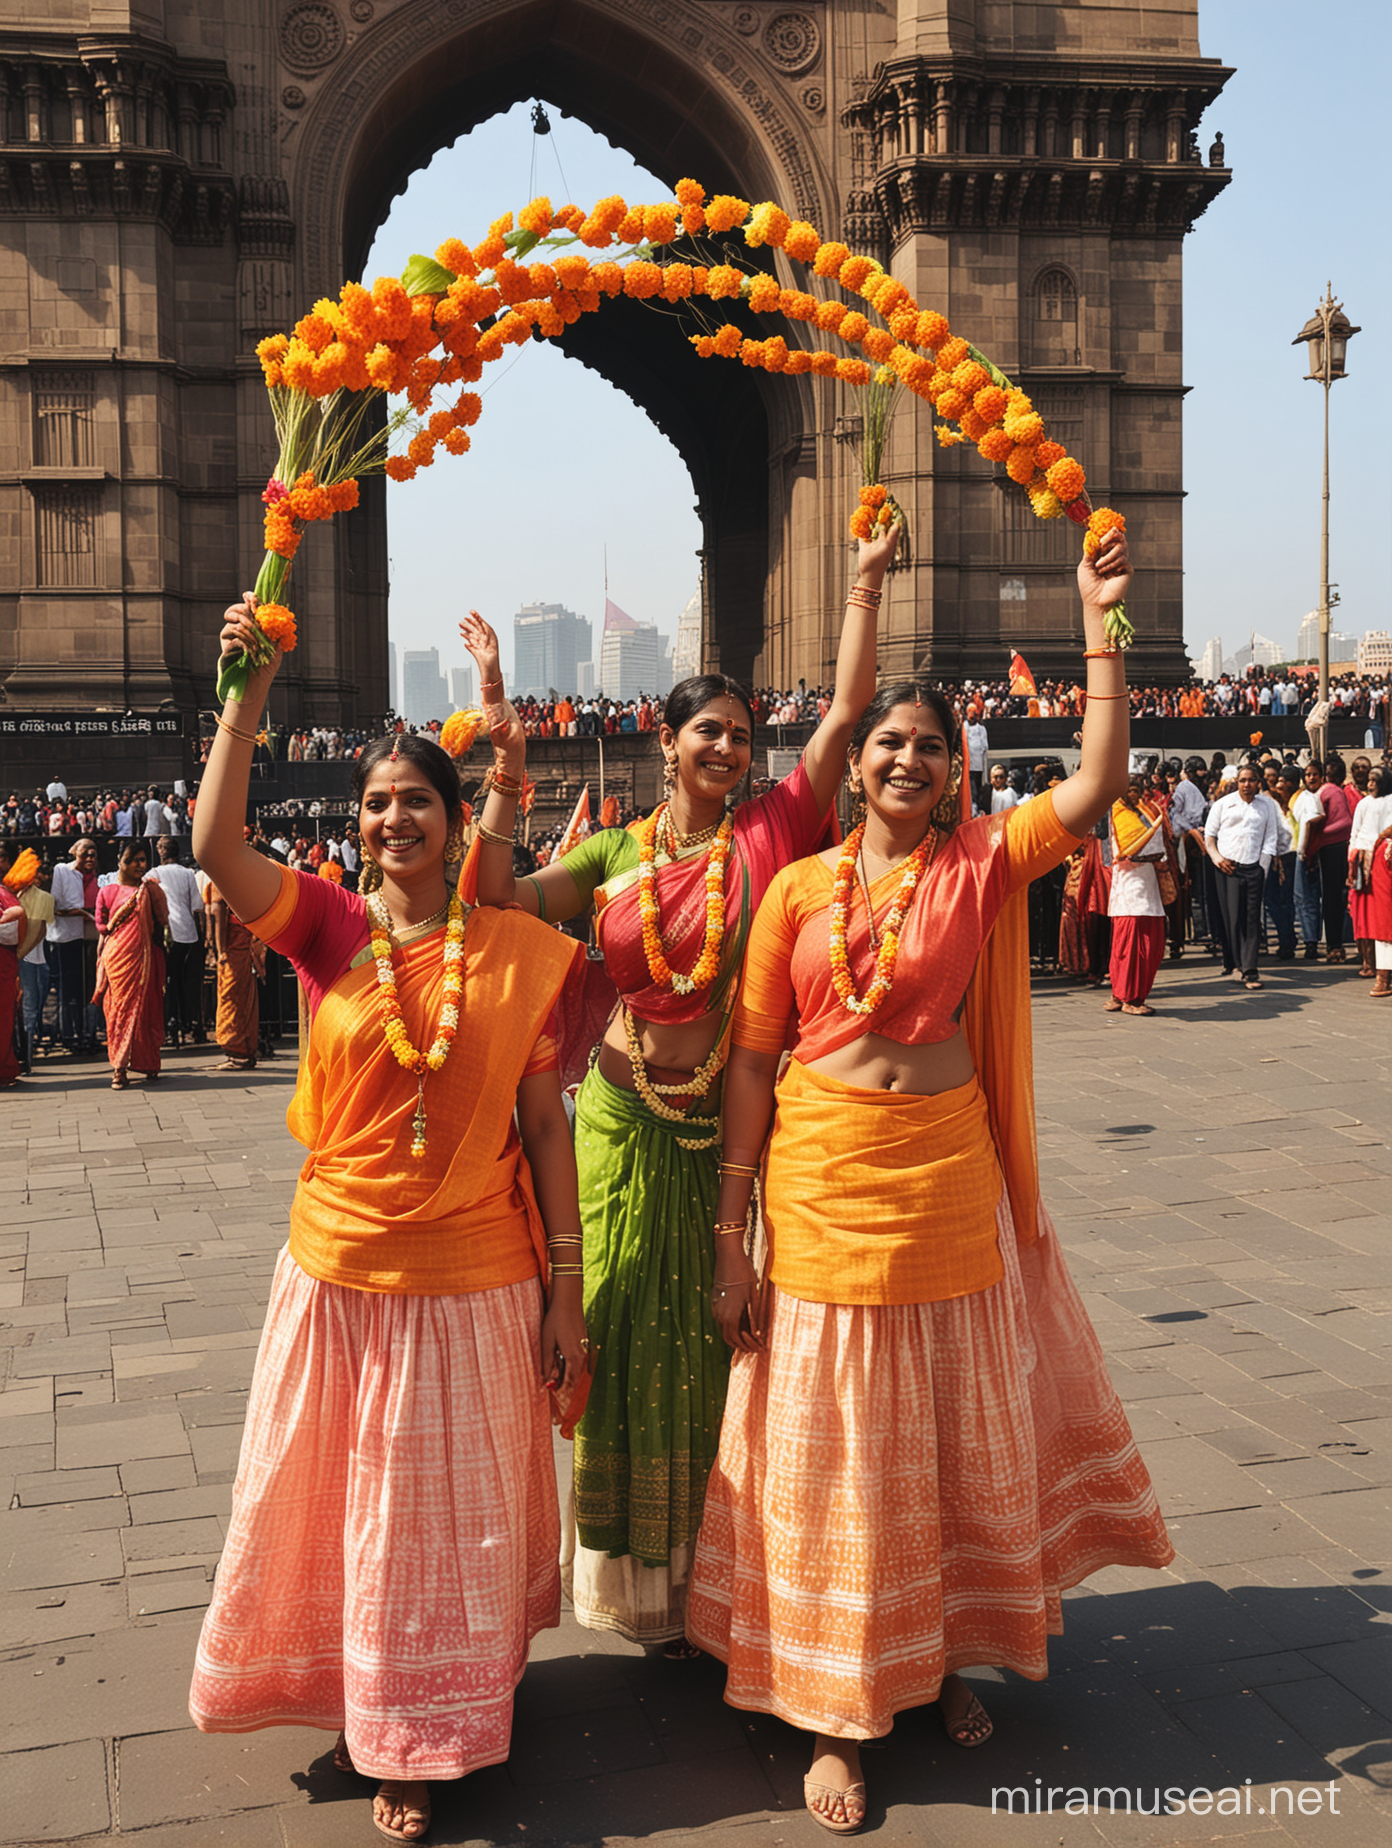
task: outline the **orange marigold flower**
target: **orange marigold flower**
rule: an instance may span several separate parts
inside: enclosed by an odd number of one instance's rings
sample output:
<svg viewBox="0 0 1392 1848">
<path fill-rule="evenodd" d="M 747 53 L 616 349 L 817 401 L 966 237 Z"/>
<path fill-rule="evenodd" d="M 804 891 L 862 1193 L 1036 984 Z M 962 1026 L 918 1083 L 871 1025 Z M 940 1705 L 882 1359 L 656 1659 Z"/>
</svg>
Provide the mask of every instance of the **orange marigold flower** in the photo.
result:
<svg viewBox="0 0 1392 1848">
<path fill-rule="evenodd" d="M 814 271 L 817 275 L 829 278 L 837 277 L 842 267 L 849 259 L 851 254 L 847 246 L 838 242 L 825 242 L 820 244 L 813 260 Z"/>
<path fill-rule="evenodd" d="M 870 327 L 860 342 L 866 354 L 877 363 L 887 362 L 894 349 L 895 343 L 892 336 L 886 330 Z"/>
<path fill-rule="evenodd" d="M 616 230 L 616 238 L 622 244 L 637 244 L 643 237 L 643 206 L 631 206 Z"/>
<path fill-rule="evenodd" d="M 647 300 L 662 291 L 662 271 L 656 263 L 640 260 L 626 265 L 624 269 L 624 294 L 632 299 Z"/>
<path fill-rule="evenodd" d="M 747 338 L 742 341 L 739 356 L 743 364 L 750 367 L 756 367 L 762 365 L 763 342 Z"/>
<path fill-rule="evenodd" d="M 373 385 L 383 390 L 393 390 L 396 384 L 398 365 L 397 356 L 393 348 L 385 344 L 378 344 L 367 357 L 366 364 L 369 378 Z"/>
<path fill-rule="evenodd" d="M 748 305 L 753 312 L 760 313 L 776 312 L 779 306 L 780 289 L 776 278 L 765 273 L 759 273 L 751 279 L 748 297 Z"/>
<path fill-rule="evenodd" d="M 531 279 L 527 267 L 516 264 L 511 258 L 503 257 L 495 267 L 495 282 L 503 302 L 511 306 L 527 299 L 532 293 Z"/>
<path fill-rule="evenodd" d="M 471 445 L 471 439 L 466 431 L 453 426 L 443 437 L 443 446 L 449 454 L 458 455 L 467 452 Z"/>
<path fill-rule="evenodd" d="M 714 233 L 719 234 L 743 224 L 749 215 L 750 207 L 746 201 L 732 195 L 717 195 L 705 205 L 705 216 L 707 228 Z"/>
<path fill-rule="evenodd" d="M 540 332 L 547 337 L 557 337 L 562 334 L 567 323 L 566 317 L 558 306 L 552 302 L 538 304 L 536 323 Z"/>
<path fill-rule="evenodd" d="M 456 236 L 441 242 L 435 252 L 435 259 L 443 267 L 457 276 L 475 274 L 473 255 L 468 246 Z"/>
<path fill-rule="evenodd" d="M 1009 409 L 1012 413 L 1021 414 L 1030 411 L 1033 407 L 1031 398 L 1022 390 L 1015 388 L 1009 391 L 1008 396 Z"/>
<path fill-rule="evenodd" d="M 984 367 L 973 361 L 967 360 L 956 366 L 952 373 L 954 384 L 973 398 L 976 392 L 989 383 L 989 376 Z"/>
<path fill-rule="evenodd" d="M 987 432 L 989 425 L 973 408 L 969 407 L 963 411 L 959 420 L 963 435 L 973 441 L 979 441 Z"/>
<path fill-rule="evenodd" d="M 1007 393 L 1002 389 L 992 384 L 986 384 L 976 391 L 973 398 L 973 407 L 977 414 L 983 418 L 988 426 L 999 422 L 1003 416 L 1007 407 Z"/>
<path fill-rule="evenodd" d="M 917 309 L 912 304 L 900 306 L 894 309 L 888 318 L 890 331 L 897 341 L 914 343 L 919 317 Z"/>
<path fill-rule="evenodd" d="M 412 438 L 407 447 L 407 456 L 418 468 L 429 466 L 434 457 L 435 439 L 425 432 L 419 432 Z"/>
<path fill-rule="evenodd" d="M 659 245 L 670 243 L 676 236 L 678 209 L 675 204 L 662 203 L 643 207 L 643 236 L 646 241 Z"/>
<path fill-rule="evenodd" d="M 865 315 L 856 311 L 848 311 L 841 320 L 836 330 L 843 340 L 852 345 L 859 345 L 870 330 L 870 323 Z"/>
<path fill-rule="evenodd" d="M 820 305 L 815 297 L 802 291 L 784 289 L 780 291 L 779 308 L 784 315 L 790 319 L 808 322 L 815 320 Z"/>
<path fill-rule="evenodd" d="M 429 420 L 427 427 L 429 434 L 437 440 L 443 440 L 447 433 L 455 427 L 455 421 L 451 412 L 446 410 L 433 413 Z"/>
<path fill-rule="evenodd" d="M 581 288 L 575 292 L 575 298 L 582 312 L 595 312 L 599 308 L 601 297 L 598 288 Z"/>
<path fill-rule="evenodd" d="M 905 303 L 912 304 L 912 298 L 907 288 L 894 277 L 886 275 L 881 277 L 868 279 L 862 290 L 865 298 L 870 301 L 880 315 L 886 319 Z"/>
<path fill-rule="evenodd" d="M 290 343 L 289 338 L 283 334 L 277 334 L 264 339 L 257 344 L 255 351 L 258 358 L 264 364 L 269 360 L 280 360 L 288 350 Z"/>
<path fill-rule="evenodd" d="M 732 324 L 726 323 L 719 328 L 714 338 L 714 352 L 721 357 L 732 357 L 739 352 L 743 339 L 743 335 L 740 329 Z"/>
<path fill-rule="evenodd" d="M 842 286 L 852 292 L 864 292 L 866 283 L 871 277 L 882 273 L 882 266 L 877 261 L 863 255 L 851 255 L 842 262 L 839 269 L 839 279 Z"/>
<path fill-rule="evenodd" d="M 707 280 L 707 293 L 710 299 L 737 298 L 741 291 L 744 279 L 742 273 L 731 265 L 715 265 L 709 269 Z"/>
<path fill-rule="evenodd" d="M 477 708 L 454 712 L 444 723 L 439 734 L 439 745 L 453 758 L 461 758 L 469 751 L 483 723 L 483 713 Z"/>
<path fill-rule="evenodd" d="M 836 376 L 847 384 L 858 387 L 863 387 L 870 381 L 871 369 L 866 362 L 850 357 L 842 357 L 836 361 Z"/>
<path fill-rule="evenodd" d="M 538 296 L 551 295 L 560 285 L 557 274 L 551 265 L 543 262 L 539 262 L 526 266 L 531 295 Z"/>
<path fill-rule="evenodd" d="M 1032 479 L 1036 469 L 1036 458 L 1034 449 L 1031 445 L 1015 444 L 1006 462 L 1007 472 L 1011 479 L 1022 485 L 1027 484 Z"/>
<path fill-rule="evenodd" d="M 296 644 L 295 616 L 286 606 L 272 602 L 261 604 L 256 611 L 255 620 L 257 625 L 268 638 L 285 652 L 291 652 Z"/>
<path fill-rule="evenodd" d="M 689 236 L 698 235 L 705 227 L 705 212 L 700 205 L 688 205 L 682 209 L 681 220 L 683 233 Z"/>
<path fill-rule="evenodd" d="M 817 301 L 814 320 L 817 327 L 823 331 L 836 332 L 850 312 L 848 305 L 838 300 Z"/>
<path fill-rule="evenodd" d="M 806 221 L 794 220 L 789 224 L 783 240 L 783 248 L 788 256 L 804 264 L 813 263 L 822 243 L 817 229 Z"/>
<path fill-rule="evenodd" d="M 375 309 L 370 292 L 359 283 L 351 281 L 344 283 L 340 291 L 340 302 L 345 322 L 358 338 L 369 338 L 375 321 Z"/>
<path fill-rule="evenodd" d="M 595 266 L 591 272 L 591 284 L 609 298 L 616 297 L 624 291 L 624 267 L 613 261 L 605 261 Z"/>
<path fill-rule="evenodd" d="M 979 453 L 987 460 L 997 463 L 1007 461 L 1014 448 L 1013 440 L 1001 428 L 993 428 L 988 430 L 978 443 Z"/>
<path fill-rule="evenodd" d="M 573 254 L 568 256 L 564 255 L 556 258 L 552 265 L 557 281 L 565 288 L 578 290 L 585 285 L 590 276 L 590 267 L 589 260 L 582 256 Z"/>
<path fill-rule="evenodd" d="M 744 234 L 746 243 L 752 248 L 767 244 L 772 247 L 781 248 L 791 223 L 788 215 L 772 202 L 766 201 L 755 207 L 745 228 Z"/>
<path fill-rule="evenodd" d="M 868 540 L 874 525 L 874 515 L 868 507 L 858 506 L 852 516 L 850 524 L 852 536 L 862 540 Z"/>
<path fill-rule="evenodd" d="M 312 392 L 317 396 L 328 396 L 343 385 L 343 349 L 339 343 L 334 343 L 314 362 Z"/>
<path fill-rule="evenodd" d="M 689 298 L 692 292 L 692 274 L 690 265 L 674 264 L 664 268 L 662 291 L 664 299 L 670 303 Z"/>
<path fill-rule="evenodd" d="M 1110 507 L 1095 509 L 1088 520 L 1088 533 L 1100 543 L 1107 533 L 1114 529 L 1126 530 L 1126 518 Z"/>
<path fill-rule="evenodd" d="M 800 376 L 812 371 L 812 352 L 801 348 L 791 348 L 785 370 L 785 376 Z"/>
<path fill-rule="evenodd" d="M 1037 458 L 1039 466 L 1046 470 L 1054 463 L 1062 459 L 1067 453 L 1063 445 L 1050 440 L 1040 441 L 1037 447 Z"/>
<path fill-rule="evenodd" d="M 572 203 L 560 207 L 554 214 L 554 225 L 576 234 L 585 221 L 585 212 L 579 207 Z"/>
<path fill-rule="evenodd" d="M 540 238 L 547 237 L 553 223 L 551 202 L 548 196 L 539 196 L 533 200 L 518 213 L 518 223 L 520 228 L 533 233 Z"/>
<path fill-rule="evenodd" d="M 763 343 L 764 349 L 761 362 L 765 371 L 772 373 L 781 373 L 785 368 L 789 353 L 786 341 L 780 336 L 774 336 Z"/>
<path fill-rule="evenodd" d="M 325 317 L 317 313 L 311 313 L 301 318 L 294 330 L 297 338 L 315 354 L 322 352 L 334 339 L 334 329 Z"/>
<path fill-rule="evenodd" d="M 269 514 L 265 521 L 264 541 L 266 549 L 288 560 L 293 560 L 300 543 L 300 536 L 290 519 L 272 518 Z"/>
<path fill-rule="evenodd" d="M 679 180 L 674 190 L 678 202 L 684 207 L 703 204 L 705 197 L 705 189 L 700 183 L 689 177 Z"/>
<path fill-rule="evenodd" d="M 968 407 L 970 402 L 969 397 L 954 386 L 950 386 L 945 390 L 939 393 L 935 399 L 936 408 L 944 417 L 957 420 Z"/>
<path fill-rule="evenodd" d="M 933 361 L 907 347 L 897 345 L 891 358 L 892 365 L 905 385 L 922 396 L 935 373 Z"/>
<path fill-rule="evenodd" d="M 506 254 L 506 246 L 501 236 L 490 236 L 474 247 L 472 252 L 478 271 L 491 270 Z"/>
<path fill-rule="evenodd" d="M 693 345 L 698 355 L 703 358 L 708 358 L 713 356 L 715 352 L 715 342 L 713 337 L 708 335 L 688 336 L 689 343 Z"/>
<path fill-rule="evenodd" d="M 383 470 L 391 480 L 398 482 L 408 481 L 414 477 L 417 471 L 415 464 L 404 455 L 396 455 L 387 457 Z"/>
<path fill-rule="evenodd" d="M 831 352 L 823 349 L 818 349 L 812 353 L 810 361 L 810 371 L 819 376 L 835 376 L 839 362 L 837 356 Z"/>
<path fill-rule="evenodd" d="M 326 490 L 334 513 L 349 511 L 357 507 L 359 503 L 359 482 L 351 477 L 330 485 Z"/>
<path fill-rule="evenodd" d="M 1006 431 L 1017 445 L 1027 444 L 1033 448 L 1042 438 L 1044 428 L 1042 418 L 1032 410 L 1021 413 L 1008 411 L 1004 421 Z"/>
<path fill-rule="evenodd" d="M 969 343 L 960 337 L 952 337 L 938 348 L 937 360 L 940 368 L 950 372 L 969 358 Z"/>
<path fill-rule="evenodd" d="M 619 195 L 611 195 L 597 202 L 589 216 L 583 219 L 578 228 L 578 237 L 588 248 L 605 248 L 613 242 L 614 234 L 626 216 L 628 209 L 625 201 Z"/>
<path fill-rule="evenodd" d="M 882 484 L 872 484 L 861 487 L 858 497 L 860 504 L 876 510 L 885 504 L 888 497 L 888 490 Z"/>
<path fill-rule="evenodd" d="M 1071 457 L 1066 455 L 1049 467 L 1046 472 L 1049 488 L 1064 506 L 1077 498 L 1085 484 L 1085 473 L 1081 465 Z"/>
<path fill-rule="evenodd" d="M 403 338 L 411 326 L 411 299 L 398 279 L 394 277 L 380 277 L 374 281 L 372 289 L 373 301 L 379 317 L 381 338 L 389 341 Z"/>
<path fill-rule="evenodd" d="M 930 310 L 919 314 L 914 344 L 937 351 L 950 339 L 950 329 L 947 320 L 939 312 Z"/>
</svg>

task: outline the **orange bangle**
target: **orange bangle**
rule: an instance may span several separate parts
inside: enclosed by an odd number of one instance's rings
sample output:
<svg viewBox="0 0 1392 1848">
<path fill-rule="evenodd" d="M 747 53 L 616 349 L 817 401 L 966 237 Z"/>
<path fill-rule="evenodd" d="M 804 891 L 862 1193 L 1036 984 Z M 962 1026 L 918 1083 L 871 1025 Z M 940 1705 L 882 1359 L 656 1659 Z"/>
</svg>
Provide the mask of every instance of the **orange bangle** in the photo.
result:
<svg viewBox="0 0 1392 1848">
<path fill-rule="evenodd" d="M 1119 655 L 1121 651 L 1115 644 L 1102 647 L 1085 650 L 1083 655 L 1084 659 L 1111 657 Z"/>
<path fill-rule="evenodd" d="M 1089 700 L 1107 700 L 1128 698 L 1130 689 L 1124 689 L 1120 692 L 1112 693 L 1101 693 L 1085 690 L 1085 698 Z"/>
</svg>

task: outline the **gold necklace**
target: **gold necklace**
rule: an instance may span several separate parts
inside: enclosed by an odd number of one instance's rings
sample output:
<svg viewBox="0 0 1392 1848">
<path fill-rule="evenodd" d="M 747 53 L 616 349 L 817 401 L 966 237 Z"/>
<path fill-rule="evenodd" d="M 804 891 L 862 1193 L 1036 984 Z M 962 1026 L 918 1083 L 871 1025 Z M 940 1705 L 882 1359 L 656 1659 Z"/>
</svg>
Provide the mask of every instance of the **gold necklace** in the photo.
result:
<svg viewBox="0 0 1392 1848">
<path fill-rule="evenodd" d="M 714 839 L 724 820 L 723 816 L 705 828 L 685 834 L 678 830 L 672 817 L 670 803 L 665 816 L 668 853 L 673 856 L 679 851 L 706 844 Z"/>
</svg>

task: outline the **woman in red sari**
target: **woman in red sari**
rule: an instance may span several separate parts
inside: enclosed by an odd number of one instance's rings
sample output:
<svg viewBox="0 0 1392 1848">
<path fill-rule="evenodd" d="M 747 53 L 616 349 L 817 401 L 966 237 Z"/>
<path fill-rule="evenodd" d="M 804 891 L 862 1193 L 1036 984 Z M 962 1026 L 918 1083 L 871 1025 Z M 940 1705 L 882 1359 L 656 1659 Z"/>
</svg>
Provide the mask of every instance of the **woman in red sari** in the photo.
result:
<svg viewBox="0 0 1392 1848">
<path fill-rule="evenodd" d="M 164 1036 L 165 957 L 163 935 L 168 919 L 167 899 L 158 881 L 148 877 L 148 854 L 142 841 L 127 844 L 120 857 L 118 881 L 97 890 L 95 920 L 99 941 L 97 986 L 93 998 L 104 1006 L 112 1089 L 126 1089 L 131 1065 L 153 1082 L 160 1076 L 160 1051 Z"/>
</svg>

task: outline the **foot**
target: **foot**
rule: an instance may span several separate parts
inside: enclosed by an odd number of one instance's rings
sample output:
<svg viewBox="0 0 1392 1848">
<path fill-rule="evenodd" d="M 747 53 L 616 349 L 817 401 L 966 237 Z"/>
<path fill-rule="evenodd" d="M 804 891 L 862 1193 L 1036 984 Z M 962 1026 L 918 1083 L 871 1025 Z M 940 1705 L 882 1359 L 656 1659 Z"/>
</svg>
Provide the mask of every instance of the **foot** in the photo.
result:
<svg viewBox="0 0 1392 1848">
<path fill-rule="evenodd" d="M 953 1742 L 965 1748 L 974 1748 L 984 1743 L 993 1733 L 993 1724 L 971 1688 L 960 1676 L 953 1674 L 944 1678 L 940 1691 L 939 1706 L 945 1731 Z"/>
<path fill-rule="evenodd" d="M 1385 970 L 1376 972 L 1374 987 L 1369 992 L 1369 998 L 1386 998 L 1392 995 L 1392 976 Z"/>
<path fill-rule="evenodd" d="M 430 1825 L 431 1811 L 428 1784 L 424 1782 L 389 1780 L 382 1783 L 373 1801 L 373 1821 L 380 1833 L 395 1841 L 416 1843 L 424 1837 Z"/>
<path fill-rule="evenodd" d="M 703 1653 L 701 1649 L 684 1638 L 674 1638 L 664 1643 L 662 1651 L 664 1658 L 670 1661 L 689 1661 L 699 1659 Z"/>
<path fill-rule="evenodd" d="M 356 1769 L 347 1746 L 345 1733 L 340 1731 L 334 1748 L 332 1761 L 335 1769 L 346 1775 L 356 1775 Z"/>
<path fill-rule="evenodd" d="M 236 1060 L 230 1058 L 216 1064 L 209 1069 L 214 1072 L 246 1072 L 255 1068 L 256 1060 Z"/>
<path fill-rule="evenodd" d="M 1127 1015 L 1145 1017 L 1154 1016 L 1155 1010 L 1147 1004 L 1137 1004 L 1123 1003 L 1121 1011 Z"/>
<path fill-rule="evenodd" d="M 1255 977 L 1244 978 L 1244 987 L 1248 990 L 1260 990 L 1264 987 L 1264 983 L 1259 979 Z"/>
<path fill-rule="evenodd" d="M 1104 1011 L 1110 1013 L 1122 1011 L 1123 1003 L 1113 995 L 1104 1005 Z"/>
<path fill-rule="evenodd" d="M 128 1077 L 124 1070 L 114 1071 L 111 1081 L 111 1089 L 116 1090 L 122 1090 L 128 1087 Z"/>
<path fill-rule="evenodd" d="M 833 1833 L 846 1835 L 858 1832 L 864 1825 L 867 1813 L 866 1788 L 860 1776 L 859 1750 L 855 1741 L 818 1735 L 811 1768 L 804 1780 L 804 1800 L 809 1813 L 825 1829 Z"/>
</svg>

